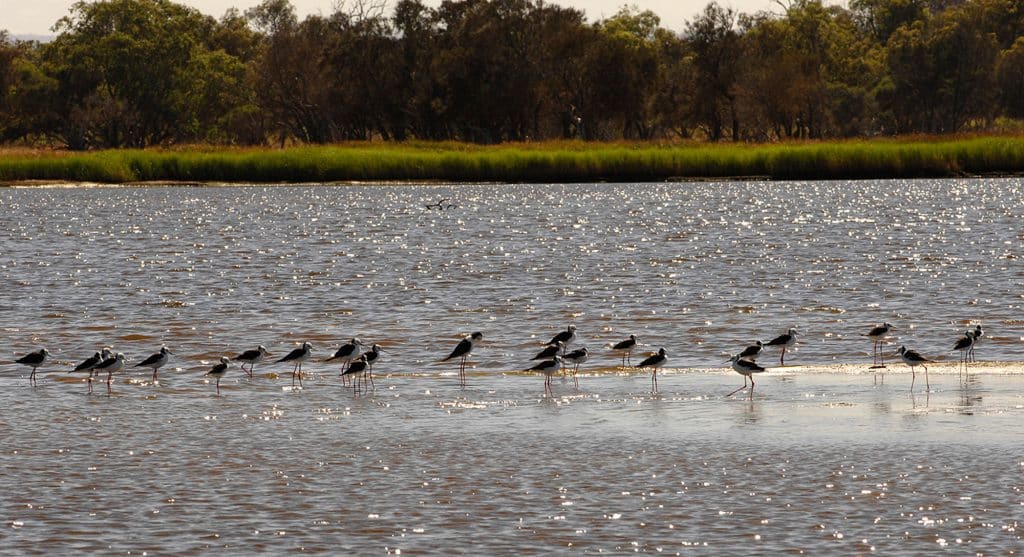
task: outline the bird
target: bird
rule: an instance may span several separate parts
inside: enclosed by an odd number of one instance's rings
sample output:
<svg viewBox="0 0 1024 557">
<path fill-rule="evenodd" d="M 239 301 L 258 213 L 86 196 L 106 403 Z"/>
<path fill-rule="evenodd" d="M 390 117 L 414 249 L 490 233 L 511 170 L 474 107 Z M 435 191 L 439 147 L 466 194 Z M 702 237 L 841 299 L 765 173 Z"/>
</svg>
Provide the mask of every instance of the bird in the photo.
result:
<svg viewBox="0 0 1024 557">
<path fill-rule="evenodd" d="M 930 386 L 928 382 L 928 372 L 926 364 L 934 362 L 925 358 L 920 354 L 913 350 L 908 350 L 902 345 L 898 351 L 904 363 L 910 367 L 912 372 L 912 378 L 911 391 L 912 391 L 916 377 L 914 372 L 914 368 L 919 365 L 924 368 L 926 379 L 926 389 L 930 389 Z"/>
<path fill-rule="evenodd" d="M 873 360 L 871 369 L 876 369 L 885 368 L 884 358 L 884 354 L 882 350 L 882 345 L 885 339 L 894 327 L 885 321 L 883 324 L 872 328 L 869 332 L 864 334 L 873 344 Z"/>
<path fill-rule="evenodd" d="M 574 341 L 576 337 L 576 332 L 577 328 L 574 324 L 570 324 L 565 331 L 562 331 L 553 336 L 546 344 L 550 346 L 558 344 L 559 342 L 566 347 Z"/>
<path fill-rule="evenodd" d="M 73 370 L 68 372 L 88 372 L 88 376 L 87 380 L 88 386 L 88 393 L 92 393 L 93 389 L 93 380 L 95 368 L 102 362 L 111 357 L 112 352 L 110 348 L 104 347 L 101 351 L 96 353 L 76 366 Z"/>
<path fill-rule="evenodd" d="M 460 358 L 460 366 L 459 370 L 460 384 L 465 387 L 465 370 L 466 360 L 473 350 L 475 343 L 483 339 L 483 334 L 479 332 L 475 332 L 461 340 L 449 355 L 440 361 L 448 361 L 456 358 Z"/>
<path fill-rule="evenodd" d="M 33 386 L 36 384 L 36 370 L 43 365 L 50 354 L 46 348 L 42 348 L 39 350 L 28 354 L 16 360 L 16 363 L 22 364 L 31 367 L 30 382 Z"/>
<path fill-rule="evenodd" d="M 126 359 L 125 355 L 119 352 L 114 356 L 106 359 L 95 367 L 97 374 L 104 372 L 107 372 L 107 381 L 108 395 L 112 394 L 111 393 L 112 374 L 122 371 L 125 365 Z"/>
<path fill-rule="evenodd" d="M 302 386 L 302 363 L 310 358 L 313 347 L 309 342 L 303 342 L 300 348 L 296 348 L 274 363 L 289 362 L 294 364 L 292 375 L 292 386 L 294 387 L 296 378 L 298 378 L 300 389 Z"/>
<path fill-rule="evenodd" d="M 362 356 L 353 361 L 340 373 L 344 383 L 344 378 L 347 376 L 353 376 L 353 393 L 360 391 L 360 382 L 361 378 L 365 380 L 367 370 L 370 369 L 366 357 Z"/>
<path fill-rule="evenodd" d="M 631 364 L 630 358 L 632 351 L 636 348 L 637 344 L 636 336 L 631 333 L 627 339 L 619 342 L 612 346 L 613 350 L 618 351 L 622 353 L 622 367 L 626 367 L 627 363 Z"/>
<path fill-rule="evenodd" d="M 953 351 L 960 351 L 959 370 L 961 377 L 968 364 L 970 353 L 976 341 L 976 337 L 974 336 L 974 332 L 968 329 L 963 336 L 957 339 L 954 344 Z"/>
<path fill-rule="evenodd" d="M 797 336 L 797 330 L 794 328 L 790 328 L 788 332 L 777 337 L 764 344 L 764 346 L 774 347 L 775 346 L 781 346 L 780 366 L 784 366 L 784 358 L 787 348 L 791 347 L 795 344 Z"/>
<path fill-rule="evenodd" d="M 555 345 L 559 342 L 561 342 L 563 346 L 563 350 L 576 339 L 576 326 L 571 324 L 570 324 L 566 330 L 556 334 L 546 345 Z"/>
<path fill-rule="evenodd" d="M 325 362 L 330 362 L 336 360 L 341 360 L 342 366 L 342 371 L 344 371 L 345 366 L 349 363 L 355 360 L 360 356 L 359 347 L 363 345 L 361 340 L 353 337 L 349 342 L 339 347 L 333 355 L 325 360 Z"/>
<path fill-rule="evenodd" d="M 552 356 L 562 353 L 565 347 L 563 342 L 559 341 L 553 344 L 548 345 L 530 360 L 546 360 L 551 359 Z"/>
<path fill-rule="evenodd" d="M 441 198 L 438 202 L 430 204 L 425 204 L 425 206 L 428 210 L 432 209 L 436 209 L 441 210 L 454 208 L 456 205 L 449 203 L 448 204 L 449 198 Z"/>
<path fill-rule="evenodd" d="M 752 374 L 765 372 L 766 368 L 762 367 L 752 360 L 744 358 L 739 355 L 734 355 L 728 362 L 732 364 L 732 369 L 744 376 L 744 385 L 725 396 L 729 397 L 747 387 L 746 380 L 749 376 L 751 384 L 749 396 L 752 397 L 753 391 L 755 387 L 755 383 Z"/>
<path fill-rule="evenodd" d="M 229 366 L 230 361 L 226 356 L 222 356 L 219 363 L 214 365 L 204 376 L 211 376 L 215 378 L 217 395 L 220 396 L 219 385 L 220 380 L 225 374 Z"/>
<path fill-rule="evenodd" d="M 665 365 L 667 361 L 667 351 L 662 346 L 657 353 L 643 360 L 636 368 L 652 368 L 652 392 L 657 393 L 658 389 L 657 384 L 657 370 Z"/>
<path fill-rule="evenodd" d="M 562 357 L 556 354 L 551 359 L 540 362 L 527 370 L 528 371 L 534 371 L 542 373 L 545 375 L 545 393 L 547 394 L 551 393 L 551 376 L 561 368 L 562 364 Z"/>
<path fill-rule="evenodd" d="M 363 344 L 360 339 L 353 337 L 350 341 L 337 349 L 333 355 L 324 361 L 329 362 L 336 360 L 340 360 L 341 366 L 342 377 L 345 378 L 344 372 L 348 365 L 360 356 L 360 352 L 359 347 Z"/>
<path fill-rule="evenodd" d="M 384 349 L 377 343 L 371 345 L 371 349 L 365 352 L 360 356 L 366 361 L 367 369 L 366 376 L 369 380 L 371 387 L 375 388 L 372 375 L 374 362 L 379 358 L 380 352 Z"/>
<path fill-rule="evenodd" d="M 159 368 L 163 367 L 169 360 L 169 356 L 173 353 L 164 345 L 160 350 L 160 351 L 151 355 L 141 362 L 135 365 L 134 367 L 149 367 L 153 369 L 152 383 L 157 384 L 157 375 Z"/>
<path fill-rule="evenodd" d="M 971 361 L 975 361 L 974 350 L 984 333 L 984 331 L 981 325 L 982 324 L 978 324 L 975 329 L 973 333 L 974 342 L 969 352 L 969 354 Z"/>
<path fill-rule="evenodd" d="M 573 364 L 572 376 L 576 387 L 578 388 L 579 384 L 578 383 L 577 374 L 579 367 L 589 359 L 589 351 L 585 346 L 568 353 L 563 356 L 563 361 Z"/>
<path fill-rule="evenodd" d="M 253 369 L 255 364 L 261 361 L 270 354 L 263 345 L 259 345 L 256 349 L 247 350 L 239 354 L 231 359 L 242 362 L 241 368 L 249 377 L 253 377 Z M 244 364 L 249 364 L 249 368 L 247 371 Z"/>
<path fill-rule="evenodd" d="M 764 344 L 762 341 L 758 340 L 752 345 L 748 346 L 737 355 L 741 359 L 746 359 L 754 362 L 763 350 Z"/>
</svg>

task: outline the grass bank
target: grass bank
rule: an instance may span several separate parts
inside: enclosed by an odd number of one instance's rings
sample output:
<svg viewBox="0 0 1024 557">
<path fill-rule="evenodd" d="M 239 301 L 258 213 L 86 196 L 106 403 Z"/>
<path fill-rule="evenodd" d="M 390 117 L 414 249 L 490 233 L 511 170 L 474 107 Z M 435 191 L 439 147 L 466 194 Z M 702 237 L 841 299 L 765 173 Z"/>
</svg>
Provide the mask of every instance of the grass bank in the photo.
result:
<svg viewBox="0 0 1024 557">
<path fill-rule="evenodd" d="M 561 142 L 483 146 L 449 143 L 351 144 L 277 149 L 228 149 L 197 147 L 170 149 L 119 150 L 79 153 L 27 150 L 0 150 L 0 182 L 59 181 L 113 183 L 156 181 L 264 183 L 287 182 L 385 181 L 528 182 L 658 181 L 673 179 L 706 179 L 755 176 L 773 179 L 852 179 L 942 177 L 985 174 L 1024 174 L 1024 137 L 970 137 L 966 138 L 925 138 L 771 144 L 686 144 Z"/>
</svg>

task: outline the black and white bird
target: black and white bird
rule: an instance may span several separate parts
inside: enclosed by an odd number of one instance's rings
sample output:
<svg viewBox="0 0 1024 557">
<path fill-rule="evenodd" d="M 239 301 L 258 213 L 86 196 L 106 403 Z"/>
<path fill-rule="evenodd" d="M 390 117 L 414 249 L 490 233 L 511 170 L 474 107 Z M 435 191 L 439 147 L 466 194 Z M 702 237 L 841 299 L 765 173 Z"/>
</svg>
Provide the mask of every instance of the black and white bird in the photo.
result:
<svg viewBox="0 0 1024 557">
<path fill-rule="evenodd" d="M 972 335 L 974 339 L 974 342 L 969 352 L 969 355 L 972 362 L 975 361 L 975 348 L 980 342 L 981 337 L 985 334 L 981 324 L 978 324 L 975 329 Z"/>
<path fill-rule="evenodd" d="M 112 352 L 110 348 L 104 347 L 101 351 L 96 353 L 79 364 L 74 369 L 67 373 L 76 372 L 88 372 L 87 380 L 88 388 L 87 392 L 91 394 L 93 391 L 93 381 L 95 368 L 104 361 L 112 356 Z"/>
<path fill-rule="evenodd" d="M 934 362 L 925 358 L 920 354 L 913 350 L 908 350 L 902 345 L 898 351 L 904 363 L 910 367 L 912 372 L 912 377 L 911 392 L 913 389 L 916 377 L 915 368 L 920 365 L 925 371 L 926 381 L 926 389 L 930 389 L 930 385 L 928 381 L 928 370 L 926 364 Z"/>
<path fill-rule="evenodd" d="M 461 385 L 465 386 L 465 370 L 466 360 L 472 352 L 476 343 L 482 340 L 483 336 L 481 332 L 475 332 L 460 341 L 450 354 L 445 358 L 441 360 L 442 362 L 451 360 L 456 358 L 460 358 L 459 376 Z"/>
<path fill-rule="evenodd" d="M 255 363 L 259 363 L 270 354 L 263 345 L 260 345 L 254 349 L 247 350 L 235 356 L 232 360 L 241 362 L 241 368 L 250 378 L 253 377 L 253 371 Z M 250 366 L 247 370 L 245 366 L 247 364 Z"/>
<path fill-rule="evenodd" d="M 585 346 L 567 353 L 563 357 L 563 361 L 573 365 L 572 374 L 575 386 L 579 387 L 577 375 L 580 365 L 586 362 L 589 358 L 589 350 Z"/>
<path fill-rule="evenodd" d="M 293 363 L 292 382 L 293 388 L 297 377 L 299 384 L 302 388 L 302 363 L 308 360 L 311 356 L 313 346 L 308 342 L 303 342 L 302 346 L 293 350 L 283 357 L 274 363 L 288 362 Z"/>
<path fill-rule="evenodd" d="M 32 385 L 36 385 L 36 370 L 44 364 L 50 354 L 46 348 L 42 348 L 39 350 L 28 354 L 16 360 L 16 363 L 24 365 L 32 368 L 30 375 L 30 382 Z"/>
<path fill-rule="evenodd" d="M 341 373 L 344 386 L 344 381 L 347 377 L 352 379 L 353 393 L 361 391 L 360 381 L 365 382 L 367 373 L 370 367 L 365 356 L 361 356 L 350 363 Z"/>
<path fill-rule="evenodd" d="M 563 342 L 559 341 L 553 344 L 548 345 L 533 357 L 530 360 L 549 360 L 555 355 L 561 354 L 564 352 L 565 346 Z"/>
<path fill-rule="evenodd" d="M 165 345 L 159 351 L 151 355 L 141 362 L 135 365 L 134 367 L 147 367 L 152 368 L 153 372 L 152 381 L 155 385 L 158 381 L 157 378 L 158 370 L 169 362 L 169 358 L 172 353 Z"/>
<path fill-rule="evenodd" d="M 91 356 L 79 364 L 72 370 L 67 373 L 78 372 L 88 372 L 92 375 L 92 370 L 100 363 L 109 356 L 110 350 L 107 348 L 103 348 L 102 351 L 95 352 L 93 356 Z"/>
<path fill-rule="evenodd" d="M 339 347 L 332 356 L 326 359 L 325 362 L 338 361 L 341 365 L 340 370 L 343 383 L 349 378 L 344 373 L 349 364 L 360 357 L 360 348 L 363 344 L 360 339 L 353 337 L 350 341 Z"/>
<path fill-rule="evenodd" d="M 111 386 L 113 374 L 121 371 L 125 368 L 126 359 L 125 355 L 119 352 L 114 356 L 106 359 L 95 367 L 96 374 L 107 373 L 107 381 L 108 396 L 113 391 Z"/>
<path fill-rule="evenodd" d="M 972 330 L 968 329 L 963 336 L 956 340 L 953 347 L 953 351 L 960 351 L 959 366 L 958 371 L 959 371 L 961 378 L 970 360 L 970 355 L 973 349 L 976 339 Z"/>
<path fill-rule="evenodd" d="M 764 347 L 764 343 L 758 339 L 754 344 L 747 347 L 737 355 L 741 359 L 746 359 L 754 362 L 759 355 L 760 355 Z"/>
<path fill-rule="evenodd" d="M 383 349 L 379 344 L 373 343 L 370 349 L 362 354 L 361 358 L 365 360 L 367 368 L 365 373 L 371 387 L 375 389 L 375 386 L 373 380 L 373 364 L 378 360 Z"/>
<path fill-rule="evenodd" d="M 221 378 L 225 375 L 230 363 L 229 358 L 222 356 L 217 364 L 213 365 L 211 369 L 204 375 L 215 378 L 217 396 L 220 396 L 219 385 Z"/>
<path fill-rule="evenodd" d="M 549 345 L 555 345 L 560 342 L 562 342 L 563 350 L 575 341 L 576 337 L 576 325 L 569 325 L 566 331 L 563 331 L 557 334 L 546 344 Z"/>
<path fill-rule="evenodd" d="M 562 357 L 556 354 L 551 358 L 553 359 L 543 361 L 528 369 L 527 371 L 533 371 L 542 373 L 545 377 L 545 381 L 544 386 L 545 390 L 545 394 L 551 393 L 551 376 L 561 368 L 562 364 Z"/>
<path fill-rule="evenodd" d="M 787 348 L 791 347 L 796 344 L 797 336 L 797 330 L 794 328 L 790 328 L 787 333 L 780 335 L 777 337 L 764 344 L 764 346 L 771 347 L 781 347 L 780 362 L 780 366 L 784 366 L 784 359 Z"/>
<path fill-rule="evenodd" d="M 360 357 L 360 347 L 364 345 L 361 340 L 353 337 L 350 341 L 338 348 L 332 356 L 325 360 L 325 362 L 338 361 L 342 364 L 341 371 L 344 371 L 348 364 L 354 361 Z"/>
<path fill-rule="evenodd" d="M 631 352 L 638 346 L 635 334 L 630 334 L 628 338 L 613 345 L 612 349 L 621 353 L 622 357 L 622 367 L 626 367 L 627 364 L 631 364 Z"/>
<path fill-rule="evenodd" d="M 747 378 L 750 378 L 750 391 L 749 396 L 752 397 L 755 385 L 753 374 L 765 372 L 766 368 L 762 367 L 752 360 L 744 358 L 739 355 L 735 355 L 729 361 L 733 370 L 744 376 L 744 385 L 741 387 L 731 392 L 727 396 L 731 396 L 747 387 Z"/>
<path fill-rule="evenodd" d="M 667 363 L 667 351 L 662 346 L 657 353 L 645 359 L 635 367 L 639 369 L 644 368 L 650 368 L 652 371 L 652 392 L 657 393 L 658 389 L 657 378 L 657 371 Z"/>
<path fill-rule="evenodd" d="M 894 327 L 885 321 L 883 324 L 872 328 L 869 332 L 864 334 L 873 344 L 873 354 L 872 369 L 879 369 L 885 367 L 882 345 Z"/>
</svg>

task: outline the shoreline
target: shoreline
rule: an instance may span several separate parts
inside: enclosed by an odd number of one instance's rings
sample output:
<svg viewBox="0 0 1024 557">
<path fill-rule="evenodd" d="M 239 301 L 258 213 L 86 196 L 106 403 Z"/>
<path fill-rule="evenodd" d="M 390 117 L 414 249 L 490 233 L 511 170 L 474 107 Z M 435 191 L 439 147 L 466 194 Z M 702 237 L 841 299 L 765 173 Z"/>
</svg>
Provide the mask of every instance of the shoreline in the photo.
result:
<svg viewBox="0 0 1024 557">
<path fill-rule="evenodd" d="M 861 140 L 764 144 L 688 144 L 559 142 L 486 146 L 448 143 L 350 144 L 251 149 L 198 147 L 189 148 L 76 152 L 0 150 L 0 187 L 88 187 L 93 185 L 182 186 L 285 184 L 295 185 L 525 183 L 592 183 L 827 180 L 1024 177 L 1024 136 L 983 136 Z"/>
<path fill-rule="evenodd" d="M 420 186 L 447 186 L 452 187 L 486 185 L 504 186 L 536 182 L 508 181 L 458 181 L 419 179 L 401 180 L 349 180 L 294 182 L 278 182 L 169 180 L 109 182 L 49 180 L 0 181 L 0 189 L 25 189 L 38 188 L 61 189 L 114 188 L 159 188 L 163 187 L 196 188 L 269 187 L 335 187 L 358 186 L 391 187 Z M 723 176 L 719 177 L 687 177 L 642 181 L 610 182 L 606 181 L 584 182 L 543 182 L 543 184 L 558 185 L 593 183 L 663 183 L 688 184 L 776 182 L 807 181 L 812 182 L 845 180 L 841 178 L 809 179 L 776 179 L 765 176 Z M 1024 178 L 1024 172 L 1007 172 L 970 175 L 906 178 L 901 177 L 851 179 L 847 181 L 872 180 L 985 179 L 1005 179 Z"/>
</svg>

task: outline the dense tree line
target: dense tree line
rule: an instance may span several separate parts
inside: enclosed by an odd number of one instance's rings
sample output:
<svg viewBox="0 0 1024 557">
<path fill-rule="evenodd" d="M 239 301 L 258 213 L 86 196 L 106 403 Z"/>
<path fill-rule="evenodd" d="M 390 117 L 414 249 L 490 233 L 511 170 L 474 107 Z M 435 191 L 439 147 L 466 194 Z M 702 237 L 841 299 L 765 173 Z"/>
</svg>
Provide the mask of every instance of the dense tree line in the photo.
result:
<svg viewBox="0 0 1024 557">
<path fill-rule="evenodd" d="M 299 19 L 288 0 L 268 0 L 244 13 L 232 10 L 218 20 L 168 0 L 107 0 L 77 3 L 55 26 L 56 38 L 46 44 L 18 41 L 0 31 L 0 141 L 60 145 L 73 149 L 136 147 L 181 143 L 252 144 L 382 139 L 458 140 L 485 143 L 570 138 L 593 140 L 685 138 L 742 141 L 844 137 L 985 130 L 1024 116 L 1024 4 L 1018 0 L 850 0 L 848 8 L 823 5 L 820 0 L 780 0 L 774 11 L 742 15 L 713 1 L 678 33 L 664 28 L 655 13 L 626 8 L 609 18 L 589 24 L 582 12 L 537 0 L 446 0 L 434 9 L 417 0 L 400 0 L 389 17 L 375 0 L 340 3 L 333 14 Z"/>
</svg>

